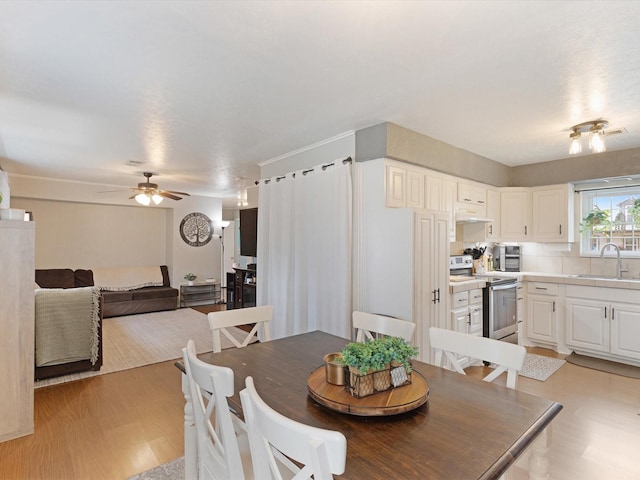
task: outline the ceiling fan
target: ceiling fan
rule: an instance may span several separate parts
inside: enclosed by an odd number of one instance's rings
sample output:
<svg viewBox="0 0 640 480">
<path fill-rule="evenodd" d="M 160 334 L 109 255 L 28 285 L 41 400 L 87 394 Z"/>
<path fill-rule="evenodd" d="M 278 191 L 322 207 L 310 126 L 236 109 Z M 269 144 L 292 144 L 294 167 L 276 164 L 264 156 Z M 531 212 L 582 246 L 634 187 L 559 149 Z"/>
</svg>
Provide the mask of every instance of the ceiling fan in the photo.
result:
<svg viewBox="0 0 640 480">
<path fill-rule="evenodd" d="M 180 200 L 183 198 L 178 195 L 186 196 L 190 196 L 190 194 L 183 192 L 164 190 L 159 190 L 157 183 L 150 183 L 150 179 L 154 173 L 148 172 L 143 172 L 144 177 L 146 177 L 146 182 L 138 183 L 138 187 L 130 189 L 135 193 L 128 199 L 134 199 L 139 203 L 143 205 L 148 205 L 152 202 L 157 205 L 165 198 L 168 198 L 174 200 Z"/>
</svg>

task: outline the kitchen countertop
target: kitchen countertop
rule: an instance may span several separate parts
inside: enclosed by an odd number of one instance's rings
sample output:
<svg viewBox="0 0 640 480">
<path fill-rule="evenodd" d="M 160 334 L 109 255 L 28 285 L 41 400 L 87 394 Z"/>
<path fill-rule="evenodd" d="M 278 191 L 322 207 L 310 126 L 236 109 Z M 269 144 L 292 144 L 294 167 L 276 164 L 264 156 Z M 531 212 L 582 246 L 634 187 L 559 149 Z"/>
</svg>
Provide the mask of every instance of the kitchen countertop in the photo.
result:
<svg viewBox="0 0 640 480">
<path fill-rule="evenodd" d="M 640 279 L 636 279 L 624 278 L 620 279 L 603 277 L 591 278 L 580 277 L 574 274 L 565 274 L 534 272 L 502 272 L 495 271 L 484 274 L 477 275 L 475 280 L 460 282 L 450 282 L 450 293 L 484 287 L 486 283 L 481 279 L 484 277 L 515 277 L 518 281 L 537 282 L 543 282 L 574 285 L 637 290 L 640 290 Z"/>
</svg>

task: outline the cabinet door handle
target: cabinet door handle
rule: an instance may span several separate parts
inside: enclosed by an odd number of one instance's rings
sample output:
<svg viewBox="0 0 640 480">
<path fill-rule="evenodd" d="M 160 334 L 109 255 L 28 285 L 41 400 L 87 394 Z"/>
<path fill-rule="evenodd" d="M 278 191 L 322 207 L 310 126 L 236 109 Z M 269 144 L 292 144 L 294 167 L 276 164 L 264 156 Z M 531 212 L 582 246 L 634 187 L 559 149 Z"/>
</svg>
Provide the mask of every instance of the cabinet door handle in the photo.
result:
<svg viewBox="0 0 640 480">
<path fill-rule="evenodd" d="M 606 320 L 607 316 L 607 307 L 604 307 L 604 317 Z"/>
<path fill-rule="evenodd" d="M 538 290 L 545 290 L 546 292 L 547 288 L 545 287 L 535 287 L 537 291 Z"/>
<path fill-rule="evenodd" d="M 480 204 L 484 204 L 486 202 L 481 200 L 477 202 Z"/>
<path fill-rule="evenodd" d="M 433 296 L 432 299 L 432 303 L 436 304 L 436 291 L 435 288 L 432 292 Z"/>
<path fill-rule="evenodd" d="M 440 303 L 440 290 L 439 288 L 435 291 L 437 291 L 437 303 Z"/>
<path fill-rule="evenodd" d="M 471 202 L 471 199 L 469 198 L 464 198 L 464 201 L 467 202 Z"/>
<path fill-rule="evenodd" d="M 554 300 L 552 310 L 555 314 L 556 308 L 556 303 Z"/>
<path fill-rule="evenodd" d="M 616 308 L 612 307 L 611 312 L 611 320 L 614 320 L 615 318 L 615 309 Z"/>
<path fill-rule="evenodd" d="M 469 313 L 467 314 L 468 318 L 468 325 L 471 325 L 471 313 Z"/>
<path fill-rule="evenodd" d="M 525 224 L 524 229 L 524 233 L 526 237 L 527 234 L 527 227 Z"/>
<path fill-rule="evenodd" d="M 559 234 L 562 235 L 562 226 L 560 223 L 559 228 Z"/>
</svg>

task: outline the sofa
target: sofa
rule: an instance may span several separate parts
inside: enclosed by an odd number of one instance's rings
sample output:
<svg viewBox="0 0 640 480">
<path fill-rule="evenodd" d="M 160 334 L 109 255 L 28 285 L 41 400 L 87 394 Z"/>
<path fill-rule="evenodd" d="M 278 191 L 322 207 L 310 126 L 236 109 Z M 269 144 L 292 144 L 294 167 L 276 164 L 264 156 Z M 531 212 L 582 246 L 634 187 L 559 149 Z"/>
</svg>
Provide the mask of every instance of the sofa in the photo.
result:
<svg viewBox="0 0 640 480">
<path fill-rule="evenodd" d="M 126 267 L 104 268 L 89 270 L 54 269 L 36 270 L 35 275 L 36 283 L 42 288 L 74 288 L 95 286 L 100 289 L 103 305 L 102 314 L 103 318 L 177 309 L 178 301 L 178 290 L 170 286 L 170 280 L 167 265 L 151 267 Z"/>
<path fill-rule="evenodd" d="M 54 277 L 60 281 L 60 285 L 64 284 L 68 285 L 73 276 L 72 270 L 65 272 L 57 272 L 45 282 L 42 274 L 40 280 L 49 288 L 41 288 L 37 284 L 34 292 L 35 304 L 35 361 L 34 378 L 38 380 L 90 370 L 99 371 L 103 363 L 102 332 L 102 298 L 97 287 L 67 288 L 58 287 L 53 281 Z"/>
</svg>

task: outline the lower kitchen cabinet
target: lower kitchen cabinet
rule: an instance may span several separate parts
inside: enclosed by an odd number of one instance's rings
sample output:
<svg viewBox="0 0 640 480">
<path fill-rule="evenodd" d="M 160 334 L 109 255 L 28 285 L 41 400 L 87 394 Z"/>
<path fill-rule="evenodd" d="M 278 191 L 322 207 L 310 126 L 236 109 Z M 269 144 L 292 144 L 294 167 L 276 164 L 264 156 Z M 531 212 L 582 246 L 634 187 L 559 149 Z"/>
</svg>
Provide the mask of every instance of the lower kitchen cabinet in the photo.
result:
<svg viewBox="0 0 640 480">
<path fill-rule="evenodd" d="M 555 345 L 558 341 L 557 328 L 558 330 L 558 314 L 559 308 L 558 285 L 549 283 L 529 282 L 527 288 L 527 335 L 529 339 L 541 342 Z"/>
<path fill-rule="evenodd" d="M 630 303 L 619 301 L 611 301 L 612 289 L 590 288 L 586 287 L 575 293 L 581 293 L 581 298 L 570 297 L 566 298 L 567 317 L 566 330 L 566 345 L 579 351 L 599 353 L 608 358 L 624 357 L 640 361 L 640 306 L 635 303 Z"/>
</svg>

